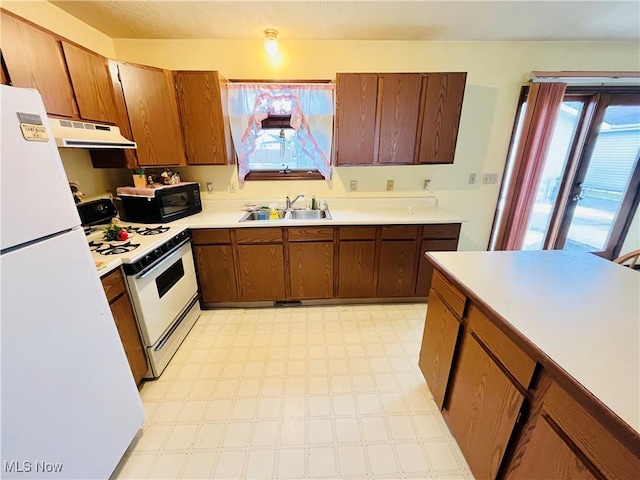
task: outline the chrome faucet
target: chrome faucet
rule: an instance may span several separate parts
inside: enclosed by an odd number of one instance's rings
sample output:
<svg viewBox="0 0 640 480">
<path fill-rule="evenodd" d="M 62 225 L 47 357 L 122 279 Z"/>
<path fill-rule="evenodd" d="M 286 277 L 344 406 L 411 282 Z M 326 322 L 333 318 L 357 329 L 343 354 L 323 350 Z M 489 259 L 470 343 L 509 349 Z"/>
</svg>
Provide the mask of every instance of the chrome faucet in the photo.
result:
<svg viewBox="0 0 640 480">
<path fill-rule="evenodd" d="M 292 200 L 290 200 L 289 196 L 286 196 L 286 209 L 289 210 L 291 209 L 293 205 L 299 198 L 303 198 L 304 197 L 304 193 L 301 193 Z"/>
</svg>

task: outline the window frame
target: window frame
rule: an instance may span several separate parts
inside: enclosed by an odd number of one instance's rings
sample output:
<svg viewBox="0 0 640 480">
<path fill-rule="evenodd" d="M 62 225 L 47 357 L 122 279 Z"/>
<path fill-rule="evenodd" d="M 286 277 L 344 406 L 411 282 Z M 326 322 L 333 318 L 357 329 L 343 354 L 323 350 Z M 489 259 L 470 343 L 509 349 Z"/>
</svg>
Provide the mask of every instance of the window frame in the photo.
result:
<svg viewBox="0 0 640 480">
<path fill-rule="evenodd" d="M 248 174 L 244 177 L 245 182 L 252 181 L 270 181 L 293 180 L 303 181 L 314 180 L 319 180 L 324 181 L 325 179 L 319 170 L 297 169 L 287 169 L 272 169 L 250 170 Z M 268 79 L 229 79 L 228 81 L 232 83 L 271 83 L 275 84 L 286 83 L 305 83 L 328 84 L 334 83 L 334 80 L 325 79 L 303 80 L 290 80 L 284 79 L 280 80 Z M 238 163 L 236 158 L 236 170 L 238 167 Z M 333 158 L 331 158 L 331 164 L 333 167 Z M 335 120 L 334 122 L 334 132 L 335 130 Z"/>
</svg>

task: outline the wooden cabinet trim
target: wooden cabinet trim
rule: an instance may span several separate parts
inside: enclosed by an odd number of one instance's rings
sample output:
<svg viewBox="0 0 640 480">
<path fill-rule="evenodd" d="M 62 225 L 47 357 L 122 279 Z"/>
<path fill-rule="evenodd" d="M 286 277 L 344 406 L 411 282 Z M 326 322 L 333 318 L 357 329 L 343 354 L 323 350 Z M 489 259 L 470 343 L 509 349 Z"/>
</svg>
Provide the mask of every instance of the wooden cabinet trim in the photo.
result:
<svg viewBox="0 0 640 480">
<path fill-rule="evenodd" d="M 461 227 L 461 223 L 454 223 L 450 224 L 435 224 L 423 225 L 422 238 L 427 239 L 449 239 L 453 238 L 458 239 Z"/>
<path fill-rule="evenodd" d="M 476 307 L 471 303 L 467 311 L 467 316 L 470 331 L 473 332 L 483 345 L 486 348 L 496 357 L 520 385 L 525 391 L 529 388 L 536 366 L 536 361 L 526 354 L 499 329 L 495 325 L 492 321 L 488 318 Z"/>
<path fill-rule="evenodd" d="M 557 383 L 552 383 L 543 400 L 543 415 L 547 414 L 553 421 L 606 478 L 635 478 L 640 470 L 640 437 L 628 448 L 592 417 L 568 394 Z M 634 450 L 637 454 L 633 455 Z"/>
<path fill-rule="evenodd" d="M 433 273 L 432 288 L 438 292 L 445 301 L 461 319 L 467 302 L 466 296 L 443 275 L 439 270 L 435 269 Z"/>
<path fill-rule="evenodd" d="M 306 242 L 329 241 L 333 241 L 334 233 L 332 227 L 325 227 L 309 226 L 307 227 L 291 227 L 287 228 L 288 238 L 289 242 Z"/>
<path fill-rule="evenodd" d="M 281 228 L 277 227 L 264 227 L 262 228 L 250 228 L 242 229 L 244 228 L 235 229 L 235 236 L 238 244 L 276 243 L 283 243 L 283 233 Z"/>
<path fill-rule="evenodd" d="M 385 226 L 381 227 L 381 240 L 415 240 L 418 236 L 420 227 L 415 225 L 409 226 L 399 225 L 401 226 L 395 225 L 397 226 Z"/>
<path fill-rule="evenodd" d="M 231 240 L 230 229 L 191 229 L 192 239 L 193 245 L 210 244 L 230 244 Z"/>
<path fill-rule="evenodd" d="M 349 240 L 375 240 L 376 236 L 376 227 L 339 227 L 338 229 L 340 241 Z"/>
</svg>

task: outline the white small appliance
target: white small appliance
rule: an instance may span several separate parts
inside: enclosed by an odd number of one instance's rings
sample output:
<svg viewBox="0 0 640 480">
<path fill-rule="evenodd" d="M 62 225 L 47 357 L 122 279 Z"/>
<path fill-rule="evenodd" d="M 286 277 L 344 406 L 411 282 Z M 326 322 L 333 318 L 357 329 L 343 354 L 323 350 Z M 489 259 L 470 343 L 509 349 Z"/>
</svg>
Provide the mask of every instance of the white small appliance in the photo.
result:
<svg viewBox="0 0 640 480">
<path fill-rule="evenodd" d="M 1 460 L 2 478 L 104 479 L 109 477 L 144 422 L 144 410 L 82 228 L 40 94 L 36 91 L 0 85 L 1 124 L 1 228 L 0 245 L 1 301 Z"/>
</svg>

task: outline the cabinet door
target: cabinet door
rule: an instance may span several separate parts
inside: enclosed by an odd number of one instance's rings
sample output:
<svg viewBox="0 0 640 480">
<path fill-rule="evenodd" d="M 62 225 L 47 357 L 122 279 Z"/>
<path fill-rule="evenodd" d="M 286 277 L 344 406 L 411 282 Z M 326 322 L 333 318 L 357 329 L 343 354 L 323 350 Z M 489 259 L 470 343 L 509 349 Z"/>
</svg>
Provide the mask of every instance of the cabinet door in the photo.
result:
<svg viewBox="0 0 640 480">
<path fill-rule="evenodd" d="M 237 245 L 239 271 L 239 293 L 241 301 L 264 301 L 285 300 L 285 294 L 284 265 L 283 244 L 258 244 L 254 245 Z"/>
<path fill-rule="evenodd" d="M 337 74 L 336 113 L 336 165 L 345 165 L 372 164 L 377 154 L 377 148 L 373 148 L 377 141 L 376 124 L 378 89 L 378 74 Z"/>
<path fill-rule="evenodd" d="M 238 300 L 236 276 L 234 265 L 233 254 L 231 245 L 207 245 L 205 246 L 194 246 L 195 261 L 202 300 L 203 304 L 213 303 L 230 302 L 234 302 Z"/>
<path fill-rule="evenodd" d="M 423 114 L 418 163 L 453 163 L 460 119 L 463 98 L 466 78 L 466 73 L 430 73 L 425 76 L 423 89 L 424 93 Z"/>
<path fill-rule="evenodd" d="M 375 241 L 344 241 L 340 242 L 339 247 L 338 296 L 344 298 L 371 298 L 375 296 L 374 282 L 375 262 Z"/>
<path fill-rule="evenodd" d="M 289 255 L 290 289 L 292 299 L 326 299 L 334 297 L 334 247 L 332 242 L 293 242 L 288 245 Z"/>
<path fill-rule="evenodd" d="M 55 37 L 2 11 L 0 16 L 2 35 L 2 53 L 11 83 L 14 87 L 32 88 L 38 90 L 42 96 L 47 113 L 67 117 L 78 117 L 78 112 L 60 43 Z"/>
<path fill-rule="evenodd" d="M 429 299 L 421 349 L 418 363 L 436 403 L 440 409 L 442 409 L 447 387 L 449 383 L 452 362 L 460 328 L 460 322 L 433 290 Z"/>
<path fill-rule="evenodd" d="M 106 123 L 116 123 L 117 117 L 108 66 L 107 59 L 97 54 L 62 41 L 62 45 L 71 80 L 78 105 L 80 117 L 83 119 Z"/>
<path fill-rule="evenodd" d="M 468 334 L 464 338 L 456 371 L 452 380 L 448 404 L 443 413 L 451 431 L 462 451 L 474 476 L 484 479 L 495 479 L 525 397 L 512 383 L 474 337 Z"/>
<path fill-rule="evenodd" d="M 135 381 L 137 385 L 145 374 L 147 370 L 147 362 L 144 348 L 138 330 L 133 310 L 128 295 L 124 294 L 112 303 L 110 305 L 111 310 Z"/>
<path fill-rule="evenodd" d="M 406 296 L 410 296 L 414 295 L 415 287 L 416 245 L 416 240 L 405 240 L 401 241 L 382 241 L 378 269 L 378 276 L 377 295 L 383 297 Z"/>
<path fill-rule="evenodd" d="M 548 423 L 547 417 L 541 416 L 537 422 L 520 464 L 514 477 L 507 478 L 556 480 L 565 479 L 588 480 L 597 478 L 588 469 L 582 461 Z"/>
<path fill-rule="evenodd" d="M 120 63 L 118 67 L 127 110 L 134 139 L 138 145 L 136 152 L 139 166 L 173 166 L 186 164 L 184 149 L 171 72 L 152 68 Z"/>
<path fill-rule="evenodd" d="M 183 129 L 188 164 L 224 165 L 228 163 L 226 144 L 226 138 L 223 115 L 223 107 L 221 100 L 220 84 L 217 72 L 190 72 L 182 71 L 175 74 L 178 102 Z"/>
<path fill-rule="evenodd" d="M 379 144 L 378 163 L 385 164 L 410 164 L 414 163 L 422 80 L 422 74 L 382 74 L 380 78 L 379 88 L 382 90 L 381 101 Z"/>
<path fill-rule="evenodd" d="M 416 286 L 416 294 L 420 296 L 428 295 L 431 285 L 433 270 L 433 264 L 427 260 L 424 254 L 429 251 L 454 251 L 457 249 L 458 239 L 422 239 L 421 244 L 419 261 L 418 276 Z"/>
</svg>

